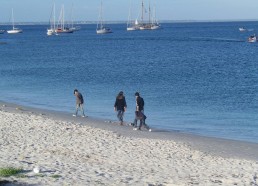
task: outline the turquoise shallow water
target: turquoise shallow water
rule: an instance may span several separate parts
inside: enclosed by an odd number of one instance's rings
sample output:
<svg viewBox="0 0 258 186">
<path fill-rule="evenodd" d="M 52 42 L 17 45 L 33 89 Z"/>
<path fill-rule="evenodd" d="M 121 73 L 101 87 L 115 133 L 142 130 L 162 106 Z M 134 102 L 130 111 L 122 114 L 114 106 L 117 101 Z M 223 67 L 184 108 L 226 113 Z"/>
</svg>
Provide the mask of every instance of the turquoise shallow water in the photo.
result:
<svg viewBox="0 0 258 186">
<path fill-rule="evenodd" d="M 252 32 L 240 33 L 237 29 L 242 26 L 258 30 L 258 24 L 254 22 L 235 22 L 233 23 L 189 23 L 163 24 L 164 29 L 155 31 L 126 32 L 124 24 L 110 25 L 115 33 L 101 36 L 95 34 L 96 25 L 82 25 L 82 30 L 73 34 L 54 37 L 46 37 L 46 26 L 39 25 L 27 26 L 22 26 L 24 33 L 19 35 L 9 35 L 5 34 L 0 36 L 0 48 L 0 100 L 46 109 L 73 112 L 74 110 L 74 102 L 73 89 L 78 88 L 85 97 L 87 114 L 94 117 L 116 120 L 113 108 L 116 94 L 122 89 L 125 93 L 129 109 L 125 115 L 125 120 L 132 121 L 135 107 L 134 96 L 134 91 L 140 91 L 146 102 L 145 112 L 147 116 L 147 123 L 153 127 L 202 135 L 246 141 L 258 142 L 258 58 L 257 54 L 258 44 L 250 44 L 245 41 Z"/>
</svg>

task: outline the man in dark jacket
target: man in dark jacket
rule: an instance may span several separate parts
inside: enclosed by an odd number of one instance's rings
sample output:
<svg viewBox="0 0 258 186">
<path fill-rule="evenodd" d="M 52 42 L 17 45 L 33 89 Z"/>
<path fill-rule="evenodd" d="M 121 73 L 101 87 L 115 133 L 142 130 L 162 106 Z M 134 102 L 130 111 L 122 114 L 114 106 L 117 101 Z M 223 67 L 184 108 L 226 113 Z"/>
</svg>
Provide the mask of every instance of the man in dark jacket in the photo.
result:
<svg viewBox="0 0 258 186">
<path fill-rule="evenodd" d="M 117 118 L 119 119 L 120 123 L 120 125 L 123 125 L 123 117 L 124 113 L 126 110 L 127 106 L 124 94 L 123 95 L 123 91 L 120 91 L 116 98 L 116 100 L 114 106 L 114 111 L 117 111 Z"/>
<path fill-rule="evenodd" d="M 82 94 L 76 89 L 74 91 L 74 95 L 76 98 L 76 110 L 75 114 L 72 115 L 75 117 L 76 117 L 78 113 L 78 109 L 80 108 L 82 116 L 83 117 L 85 117 L 84 111 L 83 107 L 84 101 Z"/>
<path fill-rule="evenodd" d="M 137 92 L 135 93 L 136 101 L 136 110 L 135 115 L 134 126 L 134 130 L 141 130 L 142 124 L 147 130 L 151 131 L 151 130 L 147 124 L 145 122 L 146 116 L 144 114 L 144 99 L 141 97 L 140 96 L 139 92 Z M 138 128 L 137 127 L 137 120 L 140 120 L 140 124 Z"/>
</svg>

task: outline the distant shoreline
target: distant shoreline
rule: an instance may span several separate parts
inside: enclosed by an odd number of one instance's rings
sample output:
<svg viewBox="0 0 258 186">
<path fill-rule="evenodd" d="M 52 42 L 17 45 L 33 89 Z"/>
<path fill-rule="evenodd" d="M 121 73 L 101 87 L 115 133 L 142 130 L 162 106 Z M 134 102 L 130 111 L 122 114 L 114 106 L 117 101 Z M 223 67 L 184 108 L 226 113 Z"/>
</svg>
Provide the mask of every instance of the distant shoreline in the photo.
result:
<svg viewBox="0 0 258 186">
<path fill-rule="evenodd" d="M 183 23 L 211 23 L 236 22 L 257 22 L 258 20 L 160 20 L 162 21 L 158 21 L 162 24 Z M 14 24 L 19 25 L 49 25 L 49 22 L 17 22 Z M 86 25 L 91 24 L 96 24 L 99 22 L 97 21 L 74 21 L 74 24 Z M 106 21 L 107 24 L 125 24 L 128 22 L 124 20 L 125 21 Z M 11 25 L 11 23 L 9 22 L 0 22 L 0 25 Z"/>
</svg>

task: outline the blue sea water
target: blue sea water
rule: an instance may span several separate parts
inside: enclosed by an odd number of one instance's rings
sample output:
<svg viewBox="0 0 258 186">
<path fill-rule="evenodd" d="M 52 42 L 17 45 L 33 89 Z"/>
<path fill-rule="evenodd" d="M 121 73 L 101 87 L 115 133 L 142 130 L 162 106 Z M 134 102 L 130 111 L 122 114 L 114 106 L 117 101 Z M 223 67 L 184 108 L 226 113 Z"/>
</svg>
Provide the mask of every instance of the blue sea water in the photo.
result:
<svg viewBox="0 0 258 186">
<path fill-rule="evenodd" d="M 246 39 L 258 29 L 258 22 L 225 22 L 223 23 L 185 23 L 163 24 L 163 29 L 154 31 L 145 31 L 127 32 L 123 24 L 108 25 L 113 29 L 114 33 L 106 35 L 99 35 L 95 33 L 96 25 L 82 25 L 82 30 L 71 34 L 49 37 L 45 34 L 47 26 L 37 25 L 19 26 L 24 30 L 23 34 L 16 35 L 0 34 L 0 100 L 34 107 L 73 113 L 75 101 L 73 91 L 76 87 L 84 96 L 86 104 L 86 114 L 93 117 L 116 120 L 113 108 L 116 95 L 121 89 L 125 92 L 128 108 L 125 117 L 125 121 L 133 121 L 134 116 L 135 102 L 134 92 L 139 91 L 145 101 L 145 112 L 147 116 L 147 123 L 152 127 L 189 133 L 258 143 L 258 43 L 248 43 Z M 238 28 L 243 26 L 255 30 L 251 32 L 240 33 Z"/>
</svg>

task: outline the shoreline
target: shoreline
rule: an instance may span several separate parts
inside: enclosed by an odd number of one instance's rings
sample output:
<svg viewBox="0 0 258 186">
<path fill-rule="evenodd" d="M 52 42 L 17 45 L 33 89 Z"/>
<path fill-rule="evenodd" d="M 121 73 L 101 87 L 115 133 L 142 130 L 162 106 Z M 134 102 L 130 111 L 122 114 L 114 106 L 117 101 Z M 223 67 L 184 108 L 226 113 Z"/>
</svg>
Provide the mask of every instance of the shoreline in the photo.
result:
<svg viewBox="0 0 258 186">
<path fill-rule="evenodd" d="M 241 158 L 245 159 L 258 161 L 258 143 L 247 142 L 235 140 L 204 136 L 198 135 L 175 131 L 169 131 L 161 129 L 156 128 L 152 128 L 152 132 L 149 132 L 143 129 L 143 131 L 133 131 L 131 126 L 127 125 L 119 126 L 118 121 L 113 121 L 96 118 L 90 116 L 85 118 L 77 117 L 76 118 L 72 116 L 72 113 L 66 112 L 52 111 L 50 110 L 28 107 L 12 103 L 8 103 L 0 100 L 0 110 L 5 110 L 12 113 L 27 113 L 35 115 L 43 116 L 54 120 L 58 120 L 66 122 L 73 122 L 92 127 L 105 130 L 110 131 L 117 133 L 126 137 L 141 138 L 150 139 L 169 140 L 177 142 L 182 142 L 188 145 L 192 148 L 196 150 L 211 154 L 216 156 L 220 156 L 226 158 Z M 7 105 L 4 108 L 3 105 Z"/>
<path fill-rule="evenodd" d="M 144 131 L 133 131 L 131 126 L 121 126 L 117 123 L 90 118 L 74 117 L 70 114 L 31 108 L 0 102 L 0 150 L 0 169 L 7 167 L 19 168 L 23 170 L 20 174 L 8 177 L 0 177 L 0 184 L 8 182 L 8 186 L 23 185 L 74 185 L 78 186 L 91 185 L 161 185 L 165 186 L 184 185 L 257 185 L 258 181 L 257 177 L 258 173 L 257 144 L 248 143 L 189 135 L 175 132 L 169 132 L 156 129 L 152 132 Z"/>
</svg>

